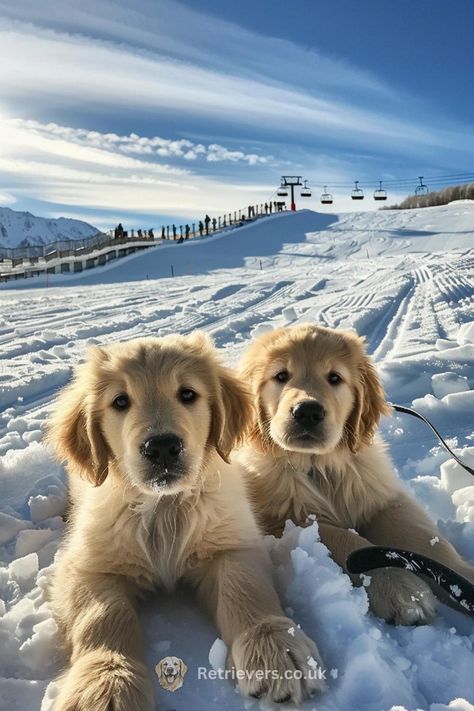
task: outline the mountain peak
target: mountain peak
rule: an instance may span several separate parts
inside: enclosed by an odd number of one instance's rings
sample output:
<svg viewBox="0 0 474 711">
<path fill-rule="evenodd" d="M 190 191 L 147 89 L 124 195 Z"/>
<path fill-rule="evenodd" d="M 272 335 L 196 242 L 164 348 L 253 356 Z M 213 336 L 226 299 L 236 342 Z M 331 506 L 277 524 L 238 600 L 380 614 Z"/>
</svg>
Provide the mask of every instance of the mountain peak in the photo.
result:
<svg viewBox="0 0 474 711">
<path fill-rule="evenodd" d="M 79 239 L 89 237 L 99 232 L 97 228 L 84 221 L 64 217 L 54 218 L 47 218 L 35 216 L 30 211 L 15 211 L 8 207 L 0 207 L 0 247 L 12 248 L 22 246 L 40 245 L 63 239 Z"/>
</svg>

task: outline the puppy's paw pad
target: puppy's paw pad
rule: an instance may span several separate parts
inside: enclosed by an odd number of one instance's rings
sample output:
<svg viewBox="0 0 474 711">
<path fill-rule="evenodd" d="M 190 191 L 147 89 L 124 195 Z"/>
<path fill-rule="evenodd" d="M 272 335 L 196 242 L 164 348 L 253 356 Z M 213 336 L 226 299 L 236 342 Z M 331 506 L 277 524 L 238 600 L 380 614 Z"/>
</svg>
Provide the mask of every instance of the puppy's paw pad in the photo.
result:
<svg viewBox="0 0 474 711">
<path fill-rule="evenodd" d="M 117 711 L 153 711 L 154 706 L 152 685 L 147 670 L 143 664 L 137 660 L 117 653 L 104 650 L 95 650 L 79 658 L 60 680 L 60 689 L 59 694 L 53 706 L 53 711 L 109 711 L 113 709 Z"/>
<path fill-rule="evenodd" d="M 298 704 L 315 692 L 325 690 L 325 672 L 317 646 L 288 618 L 272 616 L 241 634 L 232 644 L 232 657 L 235 668 L 244 676 L 240 681 L 241 690 L 248 695 L 277 703 L 291 703 Z"/>
<path fill-rule="evenodd" d="M 433 619 L 436 613 L 437 600 L 426 582 L 411 572 L 397 569 L 382 569 L 373 572 L 371 582 L 367 590 L 371 609 L 375 614 L 388 622 L 398 625 L 416 625 L 429 624 Z"/>
</svg>

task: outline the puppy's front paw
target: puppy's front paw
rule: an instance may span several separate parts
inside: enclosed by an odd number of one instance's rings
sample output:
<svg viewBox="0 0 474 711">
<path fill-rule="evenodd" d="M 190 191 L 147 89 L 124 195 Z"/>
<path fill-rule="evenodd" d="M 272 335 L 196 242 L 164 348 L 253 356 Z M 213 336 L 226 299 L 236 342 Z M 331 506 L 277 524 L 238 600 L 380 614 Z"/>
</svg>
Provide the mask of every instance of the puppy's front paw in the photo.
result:
<svg viewBox="0 0 474 711">
<path fill-rule="evenodd" d="M 291 702 L 297 705 L 315 691 L 322 691 L 325 687 L 324 670 L 319 652 L 315 644 L 297 627 L 293 621 L 285 617 L 269 616 L 265 620 L 242 633 L 232 643 L 230 662 L 238 672 L 240 689 L 247 695 L 276 702 Z"/>
<path fill-rule="evenodd" d="M 395 625 L 411 625 L 428 624 L 434 618 L 436 611 L 436 599 L 427 583 L 410 571 L 386 568 L 388 569 L 379 569 L 371 572 L 371 581 L 367 589 L 370 608 L 375 615 Z"/>
<path fill-rule="evenodd" d="M 112 711 L 153 711 L 154 707 L 152 684 L 145 666 L 137 660 L 109 650 L 101 649 L 86 654 L 78 659 L 60 680 L 60 692 L 53 705 L 53 711 Z"/>
</svg>

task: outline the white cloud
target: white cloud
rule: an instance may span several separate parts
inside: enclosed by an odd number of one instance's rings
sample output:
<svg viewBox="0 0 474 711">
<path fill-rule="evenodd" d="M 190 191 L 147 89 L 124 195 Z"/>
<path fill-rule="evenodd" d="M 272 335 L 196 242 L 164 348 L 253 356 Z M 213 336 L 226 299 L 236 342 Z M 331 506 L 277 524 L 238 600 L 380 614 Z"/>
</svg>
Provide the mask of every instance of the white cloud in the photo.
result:
<svg viewBox="0 0 474 711">
<path fill-rule="evenodd" d="M 0 170 L 11 187 L 12 196 L 20 198 L 33 194 L 35 199 L 76 208 L 100 209 L 109 211 L 166 215 L 182 215 L 193 219 L 207 210 L 219 215 L 230 209 L 237 209 L 251 202 L 265 200 L 274 189 L 272 186 L 249 183 L 243 185 L 197 174 L 188 169 L 177 168 L 159 162 L 163 152 L 168 156 L 186 158 L 190 151 L 196 151 L 196 158 L 203 157 L 209 160 L 253 162 L 253 155 L 228 150 L 217 144 L 205 146 L 187 141 L 173 141 L 157 137 L 148 138 L 132 134 L 128 136 L 65 127 L 55 123 L 43 124 L 38 121 L 0 118 Z M 128 155 L 129 151 L 135 152 L 133 158 Z"/>
<path fill-rule="evenodd" d="M 4 192 L 0 192 L 0 205 L 4 205 L 2 206 L 14 204 L 16 202 L 16 198 L 12 195 L 8 193 Z"/>
<path fill-rule="evenodd" d="M 194 143 L 186 139 L 175 140 L 163 138 L 158 136 L 148 137 L 135 134 L 121 135 L 61 126 L 55 123 L 43 124 L 35 120 L 12 119 L 4 119 L 3 125 L 6 132 L 10 132 L 7 141 L 12 142 L 11 131 L 20 131 L 23 139 L 29 143 L 33 142 L 38 149 L 42 145 L 50 152 L 87 161 L 132 168 L 142 166 L 134 161 L 108 155 L 109 152 L 128 155 L 134 154 L 148 158 L 156 157 L 163 158 L 193 160 L 204 158 L 211 162 L 220 162 L 224 161 L 248 163 L 250 165 L 265 164 L 272 160 L 272 156 L 262 156 L 254 153 L 248 154 L 241 151 L 232 151 L 218 144 L 203 145 Z M 187 170 L 164 164 L 153 164 L 156 172 L 181 174 Z M 81 150 L 77 151 L 73 146 L 80 146 Z"/>
<path fill-rule="evenodd" d="M 439 145 L 446 137 L 414 122 L 381 112 L 381 101 L 373 109 L 318 94 L 316 80 L 312 88 L 296 87 L 257 76 L 251 77 L 238 75 L 139 49 L 111 42 L 39 28 L 21 23 L 2 20 L 0 24 L 0 59 L 2 66 L 0 89 L 3 100 L 18 105 L 36 105 L 43 111 L 62 107 L 70 110 L 85 105 L 105 113 L 115 110 L 151 111 L 193 119 L 200 117 L 223 123 L 256 128 L 262 133 L 269 130 L 310 137 L 329 136 L 345 143 L 364 142 L 374 147 L 398 142 L 400 148 Z"/>
<path fill-rule="evenodd" d="M 160 0 L 159 4 L 151 0 L 137 0 L 131 5 L 130 0 L 82 0 L 79 6 L 76 0 L 49 0 L 47 17 L 37 0 L 0 0 L 0 9 L 9 17 L 77 35 L 99 36 L 116 44 L 134 47 L 135 51 L 157 53 L 173 58 L 180 58 L 192 65 L 218 67 L 222 73 L 250 78 L 264 77 L 266 82 L 272 80 L 281 85 L 288 83 L 292 85 L 313 86 L 319 91 L 325 89 L 349 89 L 355 92 L 369 92 L 385 98 L 396 98 L 397 93 L 371 72 L 351 65 L 339 58 L 325 56 L 314 48 L 301 47 L 290 41 L 270 36 L 264 36 L 248 28 L 205 13 L 174 0 Z"/>
</svg>

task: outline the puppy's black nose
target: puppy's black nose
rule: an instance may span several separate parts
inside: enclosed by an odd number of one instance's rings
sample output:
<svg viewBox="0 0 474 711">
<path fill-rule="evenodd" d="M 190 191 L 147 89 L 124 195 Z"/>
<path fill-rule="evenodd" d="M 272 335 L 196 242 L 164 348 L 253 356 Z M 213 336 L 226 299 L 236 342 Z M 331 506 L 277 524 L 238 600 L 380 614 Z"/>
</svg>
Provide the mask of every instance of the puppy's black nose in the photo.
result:
<svg viewBox="0 0 474 711">
<path fill-rule="evenodd" d="M 310 401 L 302 401 L 296 404 L 291 410 L 292 417 L 298 421 L 298 423 L 306 427 L 311 427 L 323 420 L 326 414 L 323 406 L 317 402 L 309 400 Z"/>
<path fill-rule="evenodd" d="M 154 463 L 166 468 L 172 466 L 177 461 L 184 449 L 183 442 L 179 437 L 173 434 L 165 434 L 151 437 L 143 442 L 140 449 L 142 455 Z"/>
</svg>

